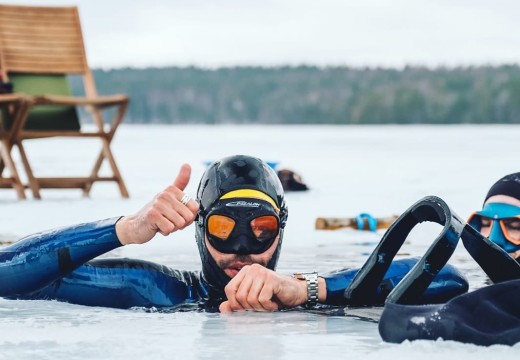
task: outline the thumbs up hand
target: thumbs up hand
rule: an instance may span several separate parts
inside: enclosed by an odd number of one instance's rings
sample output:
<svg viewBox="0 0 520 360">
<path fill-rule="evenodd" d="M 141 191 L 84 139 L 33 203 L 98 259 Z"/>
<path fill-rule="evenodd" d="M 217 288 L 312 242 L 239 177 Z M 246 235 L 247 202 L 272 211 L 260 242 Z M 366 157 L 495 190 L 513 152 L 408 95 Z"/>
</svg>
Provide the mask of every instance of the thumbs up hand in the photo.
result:
<svg viewBox="0 0 520 360">
<path fill-rule="evenodd" d="M 116 232 L 119 239 L 123 245 L 132 244 L 142 244 L 147 242 L 153 238 L 158 232 L 166 236 L 178 230 L 182 230 L 193 222 L 199 209 L 199 204 L 184 193 L 184 190 L 189 182 L 191 174 L 191 167 L 187 164 L 183 164 L 174 182 L 161 192 L 156 195 L 154 199 L 135 214 L 123 217 L 116 223 Z"/>
</svg>

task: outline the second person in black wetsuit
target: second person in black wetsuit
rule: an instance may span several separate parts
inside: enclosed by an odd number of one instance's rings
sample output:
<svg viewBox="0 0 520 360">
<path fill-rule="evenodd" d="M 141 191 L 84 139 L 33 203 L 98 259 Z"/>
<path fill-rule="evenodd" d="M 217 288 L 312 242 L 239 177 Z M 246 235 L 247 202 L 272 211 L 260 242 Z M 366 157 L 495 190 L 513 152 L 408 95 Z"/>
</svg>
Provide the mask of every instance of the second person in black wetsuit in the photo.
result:
<svg viewBox="0 0 520 360">
<path fill-rule="evenodd" d="M 520 343 L 520 307 L 517 302 L 520 297 L 520 266 L 512 266 L 495 260 L 490 262 L 498 273 L 507 268 L 508 280 L 493 283 L 469 293 L 458 296 L 444 304 L 422 306 L 399 304 L 386 304 L 379 326 L 380 334 L 385 341 L 399 343 L 405 340 L 435 340 L 439 338 L 486 346 L 498 344 L 513 345 Z M 485 197 L 482 209 L 473 213 L 469 218 L 468 223 L 491 241 L 500 247 L 511 257 L 520 263 L 520 173 L 512 173 L 501 178 L 491 186 Z M 482 254 L 493 250 L 482 248 Z"/>
<path fill-rule="evenodd" d="M 137 307 L 174 307 L 188 304 L 217 305 L 221 311 L 251 310 L 270 311 L 304 305 L 311 307 L 317 303 L 343 305 L 346 301 L 343 294 L 357 270 L 345 270 L 319 277 L 315 272 L 286 276 L 274 272 L 280 253 L 288 211 L 282 187 L 276 173 L 263 161 L 255 157 L 239 155 L 225 158 L 210 165 L 200 181 L 196 200 L 190 199 L 183 191 L 189 182 L 191 169 L 184 164 L 174 183 L 156 196 L 154 200 L 136 214 L 44 232 L 30 236 L 6 248 L 0 249 L 0 296 L 18 299 L 56 299 L 84 305 L 124 308 Z M 197 243 L 202 261 L 202 271 L 179 271 L 154 263 L 128 259 L 91 259 L 123 245 L 147 243 L 159 232 L 165 236 L 187 227 L 195 221 Z M 467 282 L 462 274 L 448 264 L 437 276 L 432 284 L 417 302 L 422 303 L 441 302 L 467 291 Z M 379 289 L 366 301 L 366 305 L 382 305 L 387 294 L 404 276 L 416 262 L 413 258 L 393 261 Z"/>
</svg>

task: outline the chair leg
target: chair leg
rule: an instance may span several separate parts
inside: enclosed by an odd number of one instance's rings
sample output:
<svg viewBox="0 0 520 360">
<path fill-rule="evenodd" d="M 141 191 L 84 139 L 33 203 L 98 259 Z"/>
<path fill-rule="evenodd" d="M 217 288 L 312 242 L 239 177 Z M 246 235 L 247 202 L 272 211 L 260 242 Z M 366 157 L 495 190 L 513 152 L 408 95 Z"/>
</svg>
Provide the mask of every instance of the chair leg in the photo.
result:
<svg viewBox="0 0 520 360">
<path fill-rule="evenodd" d="M 4 162 L 6 167 L 9 171 L 11 176 L 12 186 L 15 190 L 19 199 L 26 199 L 25 190 L 22 184 L 17 171 L 13 160 L 10 154 L 12 148 L 6 140 L 2 140 L 2 145 L 0 149 L 0 158 L 2 167 L 0 169 L 0 176 L 4 169 Z"/>
<path fill-rule="evenodd" d="M 83 190 L 83 196 L 89 196 L 94 180 L 97 177 L 103 161 L 106 158 L 113 173 L 113 176 L 118 185 L 122 198 L 129 198 L 129 194 L 120 172 L 118 168 L 113 155 L 110 149 L 110 144 L 114 136 L 116 130 L 121 123 L 125 113 L 126 113 L 128 106 L 128 102 L 126 102 L 117 107 L 117 111 L 113 120 L 110 131 L 106 133 L 106 137 L 102 138 L 102 149 L 95 163 L 90 176 L 91 181 L 88 182 Z M 103 124 L 104 124 L 103 117 L 100 111 L 94 109 L 93 113 L 94 121 L 97 125 L 100 131 L 104 131 Z"/>
<path fill-rule="evenodd" d="M 102 164 L 104 158 L 103 151 L 100 151 L 100 153 L 97 159 L 91 172 L 90 177 L 91 181 L 86 184 L 83 190 L 83 195 L 84 197 L 88 197 L 90 193 L 93 183 L 95 178 L 98 177 L 98 173 Z"/>
<path fill-rule="evenodd" d="M 129 194 L 126 187 L 113 155 L 110 148 L 110 141 L 107 139 L 103 139 L 103 149 L 105 154 L 105 158 L 107 159 L 109 163 L 120 190 L 121 196 L 124 198 L 129 198 Z"/>
<path fill-rule="evenodd" d="M 106 139 L 102 139 L 103 147 L 99 155 L 91 172 L 90 178 L 93 179 L 97 177 L 101 166 L 104 159 L 106 158 L 108 161 L 115 179 L 117 183 L 122 197 L 125 198 L 129 198 L 129 194 L 120 172 L 118 168 L 112 153 L 110 149 L 110 141 Z M 84 196 L 88 196 L 90 192 L 92 187 L 93 181 L 90 181 L 85 187 L 83 191 Z"/>
<path fill-rule="evenodd" d="M 32 190 L 33 196 L 36 199 L 41 199 L 40 191 L 40 187 L 37 179 L 35 178 L 30 165 L 23 146 L 21 141 L 18 141 L 16 144 L 18 147 L 27 177 L 28 177 L 29 186 Z"/>
</svg>

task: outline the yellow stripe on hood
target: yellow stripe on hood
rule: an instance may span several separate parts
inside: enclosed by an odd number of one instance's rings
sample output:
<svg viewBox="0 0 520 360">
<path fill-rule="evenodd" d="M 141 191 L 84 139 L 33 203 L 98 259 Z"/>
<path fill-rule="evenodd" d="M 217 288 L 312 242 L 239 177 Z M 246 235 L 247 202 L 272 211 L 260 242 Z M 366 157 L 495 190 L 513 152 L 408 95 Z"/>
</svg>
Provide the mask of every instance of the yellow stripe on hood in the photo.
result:
<svg viewBox="0 0 520 360">
<path fill-rule="evenodd" d="M 280 210 L 273 199 L 271 197 L 260 191 L 251 189 L 240 189 L 231 191 L 221 196 L 220 200 L 235 198 L 251 198 L 263 200 L 268 202 L 279 212 Z"/>
</svg>

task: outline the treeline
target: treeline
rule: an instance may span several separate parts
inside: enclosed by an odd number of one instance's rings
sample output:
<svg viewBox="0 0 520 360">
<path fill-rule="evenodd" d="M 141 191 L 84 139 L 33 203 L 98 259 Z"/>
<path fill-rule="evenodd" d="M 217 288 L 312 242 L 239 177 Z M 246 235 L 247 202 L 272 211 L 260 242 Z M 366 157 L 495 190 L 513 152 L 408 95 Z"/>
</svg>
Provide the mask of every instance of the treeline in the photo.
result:
<svg viewBox="0 0 520 360">
<path fill-rule="evenodd" d="M 408 67 L 401 70 L 392 69 L 335 67 L 244 67 L 209 69 L 190 67 L 147 68 L 143 69 L 126 68 L 94 71 L 99 94 L 127 93 L 130 97 L 131 103 L 125 123 L 160 123 L 164 124 L 195 123 L 210 124 L 233 123 L 286 124 L 440 124 L 467 123 L 520 123 L 520 68 L 514 64 L 494 67 L 436 68 Z M 80 84 L 76 79 L 73 84 L 75 93 L 80 93 Z"/>
</svg>

